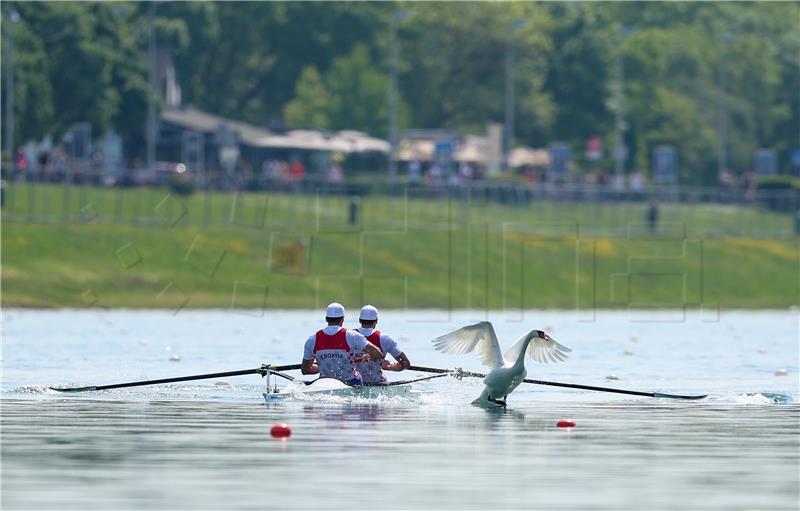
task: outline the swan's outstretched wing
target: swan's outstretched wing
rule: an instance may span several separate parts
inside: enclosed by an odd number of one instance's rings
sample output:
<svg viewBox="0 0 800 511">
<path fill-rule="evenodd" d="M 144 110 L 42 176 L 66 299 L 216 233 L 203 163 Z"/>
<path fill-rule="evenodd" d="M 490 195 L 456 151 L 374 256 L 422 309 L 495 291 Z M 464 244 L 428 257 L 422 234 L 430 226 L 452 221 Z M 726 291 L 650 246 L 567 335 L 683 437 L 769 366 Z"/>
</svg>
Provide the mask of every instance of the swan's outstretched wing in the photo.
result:
<svg viewBox="0 0 800 511">
<path fill-rule="evenodd" d="M 436 350 L 451 354 L 465 354 L 475 350 L 483 364 L 493 369 L 503 365 L 503 359 L 500 349 L 499 343 L 491 322 L 482 322 L 466 326 L 431 340 Z"/>
<path fill-rule="evenodd" d="M 551 362 L 560 362 L 566 360 L 571 349 L 558 343 L 545 333 L 541 331 L 537 332 L 541 335 L 535 335 L 528 346 L 527 351 L 528 356 L 538 362 L 544 363 Z"/>
</svg>

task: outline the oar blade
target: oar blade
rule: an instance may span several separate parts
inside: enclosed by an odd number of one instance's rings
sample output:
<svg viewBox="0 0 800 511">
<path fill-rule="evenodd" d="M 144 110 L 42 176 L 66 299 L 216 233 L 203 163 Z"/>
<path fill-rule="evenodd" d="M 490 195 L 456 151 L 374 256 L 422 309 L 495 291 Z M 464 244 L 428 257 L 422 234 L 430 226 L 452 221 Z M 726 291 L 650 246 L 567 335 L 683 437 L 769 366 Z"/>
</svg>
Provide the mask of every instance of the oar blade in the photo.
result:
<svg viewBox="0 0 800 511">
<path fill-rule="evenodd" d="M 676 399 L 693 400 L 699 400 L 708 397 L 708 395 L 678 395 L 663 393 L 653 393 L 654 398 Z"/>
<path fill-rule="evenodd" d="M 97 386 L 89 386 L 85 387 L 73 387 L 69 388 L 49 387 L 49 389 L 60 392 L 84 392 L 93 391 L 97 390 Z"/>
</svg>

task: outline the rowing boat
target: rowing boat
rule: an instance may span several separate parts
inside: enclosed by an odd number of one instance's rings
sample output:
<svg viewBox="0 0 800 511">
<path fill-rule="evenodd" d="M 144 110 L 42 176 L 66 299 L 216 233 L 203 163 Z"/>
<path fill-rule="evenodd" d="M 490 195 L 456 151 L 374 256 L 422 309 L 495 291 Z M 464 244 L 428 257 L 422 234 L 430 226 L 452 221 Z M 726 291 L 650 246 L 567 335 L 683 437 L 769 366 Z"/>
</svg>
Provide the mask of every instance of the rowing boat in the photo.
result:
<svg viewBox="0 0 800 511">
<path fill-rule="evenodd" d="M 281 389 L 269 386 L 263 396 L 267 402 L 281 401 L 290 398 L 304 399 L 309 398 L 323 398 L 327 397 L 373 399 L 397 397 L 407 397 L 413 392 L 410 383 L 386 385 L 382 384 L 363 386 L 350 386 L 336 379 L 330 378 L 320 378 L 302 386 L 294 385 Z"/>
</svg>

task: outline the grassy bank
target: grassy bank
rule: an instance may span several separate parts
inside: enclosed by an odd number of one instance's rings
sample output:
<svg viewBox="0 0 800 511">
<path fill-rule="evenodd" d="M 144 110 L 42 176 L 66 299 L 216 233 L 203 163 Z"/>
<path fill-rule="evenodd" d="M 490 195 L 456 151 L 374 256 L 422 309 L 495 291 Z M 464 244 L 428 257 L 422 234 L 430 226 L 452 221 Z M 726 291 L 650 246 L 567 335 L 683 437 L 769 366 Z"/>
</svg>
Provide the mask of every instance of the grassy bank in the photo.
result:
<svg viewBox="0 0 800 511">
<path fill-rule="evenodd" d="M 197 226 L 165 223 L 139 227 L 88 223 L 55 225 L 3 221 L 2 232 L 2 305 L 27 307 L 244 308 L 317 307 L 333 299 L 354 307 L 369 301 L 383 307 L 490 308 L 556 308 L 589 310 L 593 308 L 664 307 L 781 308 L 797 304 L 800 287 L 800 253 L 797 242 L 735 238 L 704 239 L 688 237 L 584 238 L 557 232 L 550 235 L 518 224 L 508 225 L 471 220 L 470 227 L 431 221 L 429 226 L 390 226 L 374 231 L 340 228 L 339 223 L 293 222 L 286 228 L 262 225 Z"/>
</svg>

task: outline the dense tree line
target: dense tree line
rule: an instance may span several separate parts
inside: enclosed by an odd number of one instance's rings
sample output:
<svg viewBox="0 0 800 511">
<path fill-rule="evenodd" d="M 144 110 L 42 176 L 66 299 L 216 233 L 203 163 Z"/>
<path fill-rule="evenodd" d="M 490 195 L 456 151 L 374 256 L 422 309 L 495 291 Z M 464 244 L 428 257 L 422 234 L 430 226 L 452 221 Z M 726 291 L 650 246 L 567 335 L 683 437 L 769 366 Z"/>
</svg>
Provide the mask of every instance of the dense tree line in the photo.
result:
<svg viewBox="0 0 800 511">
<path fill-rule="evenodd" d="M 409 13 L 396 22 L 399 59 L 400 126 L 483 133 L 487 122 L 503 122 L 505 102 L 505 59 L 510 37 L 515 49 L 515 143 L 539 148 L 557 139 L 571 142 L 576 158 L 582 158 L 585 139 L 594 133 L 604 138 L 608 166 L 614 137 L 620 51 L 624 64 L 626 140 L 631 152 L 630 168 L 647 168 L 653 146 L 672 143 L 679 151 L 684 183 L 715 181 L 720 97 L 727 104 L 731 169 L 739 172 L 750 166 L 756 147 L 773 147 L 779 154 L 782 170 L 788 170 L 788 154 L 800 141 L 800 4 L 760 2 L 535 3 L 167 2 L 157 4 L 156 28 L 158 47 L 171 49 L 185 103 L 218 114 L 266 126 L 278 123 L 297 128 L 359 129 L 386 138 L 388 129 L 389 35 L 395 12 Z M 147 2 L 3 2 L 3 32 L 13 29 L 17 140 L 61 135 L 72 122 L 90 121 L 96 135 L 112 127 L 123 135 L 129 152 L 142 152 L 147 90 Z M 20 15 L 10 26 L 8 12 L 13 7 Z"/>
</svg>

